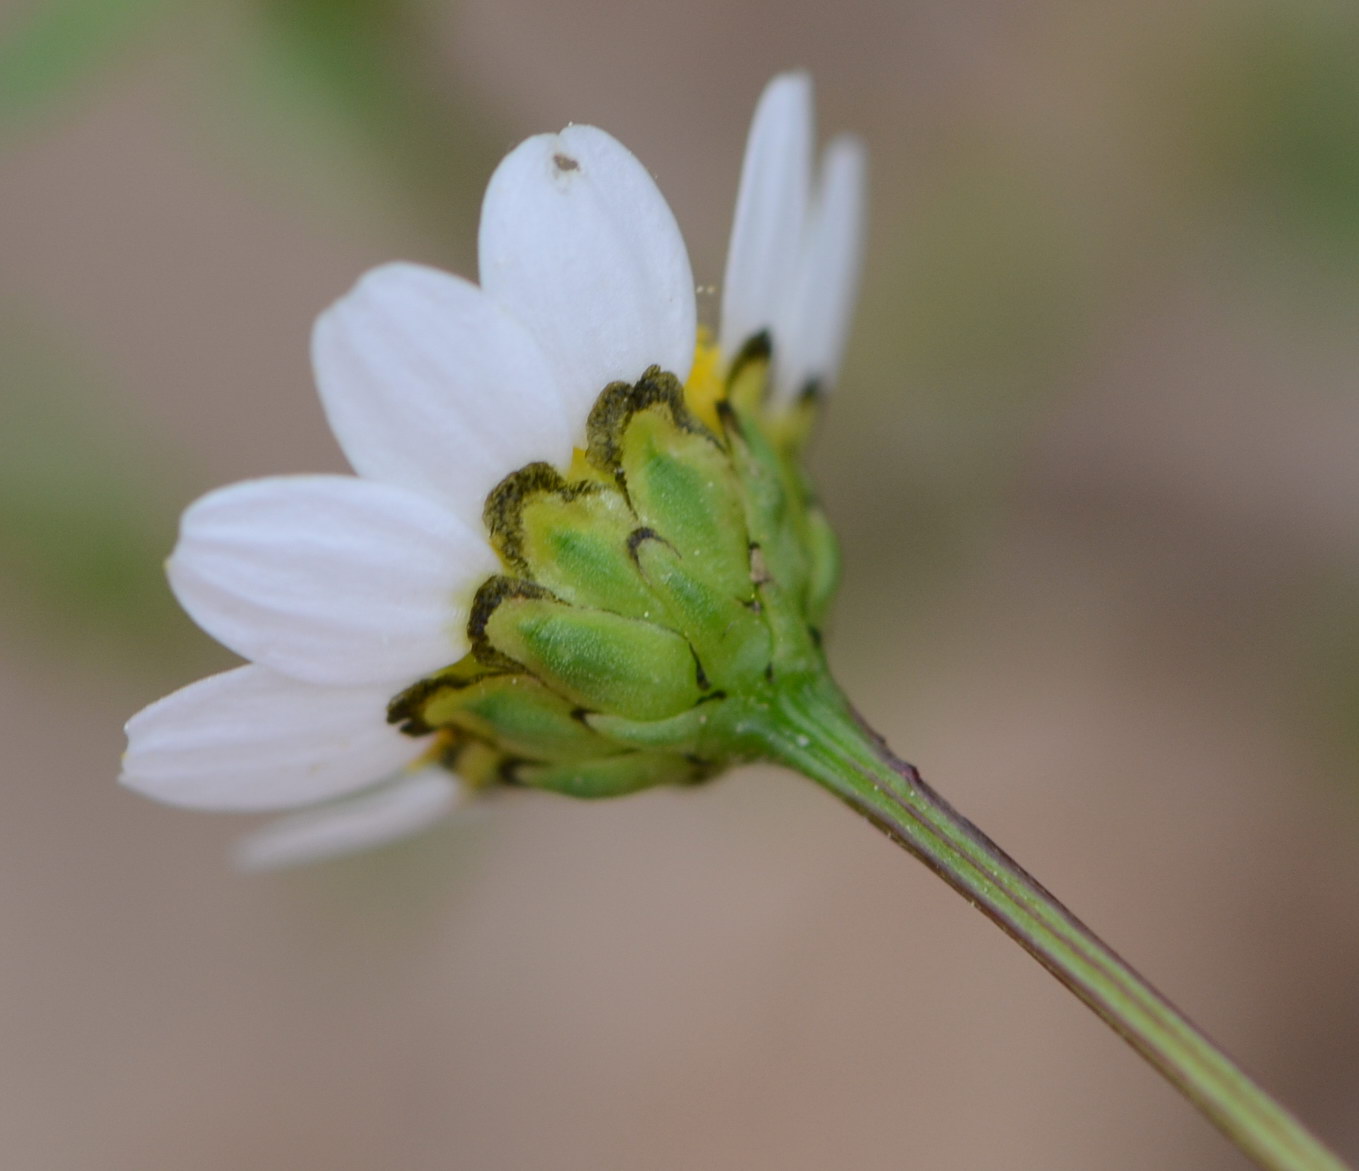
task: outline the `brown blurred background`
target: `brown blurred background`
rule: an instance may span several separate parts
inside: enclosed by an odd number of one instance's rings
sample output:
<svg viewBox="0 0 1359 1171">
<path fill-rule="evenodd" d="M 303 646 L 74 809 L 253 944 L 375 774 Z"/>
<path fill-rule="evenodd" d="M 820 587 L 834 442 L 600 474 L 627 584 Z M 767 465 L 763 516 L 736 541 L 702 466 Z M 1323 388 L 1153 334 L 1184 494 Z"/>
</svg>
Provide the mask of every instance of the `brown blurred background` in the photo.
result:
<svg viewBox="0 0 1359 1171">
<path fill-rule="evenodd" d="M 702 789 L 589 806 L 533 795 L 495 802 L 407 846 L 280 876 L 233 874 L 225 849 L 248 821 L 157 808 L 115 786 L 122 720 L 147 701 L 230 660 L 175 610 L 159 573 L 181 508 L 200 491 L 254 474 L 342 469 L 309 384 L 309 322 L 367 266 L 400 256 L 472 272 L 479 192 L 499 156 L 525 134 L 587 120 L 612 130 L 653 169 L 684 227 L 701 284 L 718 281 L 747 119 L 766 77 L 793 64 L 815 72 L 823 127 L 863 132 L 873 153 L 873 235 L 857 334 L 815 458 L 848 565 L 831 651 L 842 681 L 898 748 L 1348 1156 L 1359 1158 L 1359 9 L 1337 0 L 1153 0 L 1137 5 L 940 0 L 642 5 L 614 0 L 27 0 L 0 9 L 0 671 L 0 1163 L 45 1171 L 705 1168 L 1140 1169 L 1245 1167 L 1241 1158 L 1092 1017 L 959 898 L 807 782 L 754 769 Z"/>
</svg>

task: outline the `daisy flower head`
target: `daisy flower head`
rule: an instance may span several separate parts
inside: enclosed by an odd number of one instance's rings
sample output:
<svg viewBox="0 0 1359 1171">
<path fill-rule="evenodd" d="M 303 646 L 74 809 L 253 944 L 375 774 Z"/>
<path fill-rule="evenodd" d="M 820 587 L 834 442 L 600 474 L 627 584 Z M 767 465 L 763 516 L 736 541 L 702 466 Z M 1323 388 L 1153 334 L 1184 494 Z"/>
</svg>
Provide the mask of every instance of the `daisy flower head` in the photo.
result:
<svg viewBox="0 0 1359 1171">
<path fill-rule="evenodd" d="M 814 168 L 811 86 L 805 75 L 788 73 L 771 81 L 758 106 L 743 165 L 717 337 L 699 324 L 689 256 L 672 213 L 643 164 L 605 131 L 582 125 L 525 140 L 498 165 L 485 194 L 478 240 L 480 284 L 407 262 L 376 268 L 319 318 L 312 361 L 327 420 L 356 475 L 280 475 L 212 491 L 187 509 L 167 573 L 176 596 L 197 624 L 249 663 L 190 685 L 147 707 L 128 723 L 123 783 L 162 802 L 221 811 L 293 810 L 246 840 L 239 856 L 247 866 L 279 865 L 380 843 L 431 824 L 470 792 L 504 782 L 592 797 L 705 778 L 741 756 L 740 709 L 769 679 L 811 655 L 837 573 L 833 538 L 810 493 L 800 457 L 816 399 L 835 379 L 857 282 L 864 212 L 864 155 L 856 139 L 837 139 Z"/>
</svg>

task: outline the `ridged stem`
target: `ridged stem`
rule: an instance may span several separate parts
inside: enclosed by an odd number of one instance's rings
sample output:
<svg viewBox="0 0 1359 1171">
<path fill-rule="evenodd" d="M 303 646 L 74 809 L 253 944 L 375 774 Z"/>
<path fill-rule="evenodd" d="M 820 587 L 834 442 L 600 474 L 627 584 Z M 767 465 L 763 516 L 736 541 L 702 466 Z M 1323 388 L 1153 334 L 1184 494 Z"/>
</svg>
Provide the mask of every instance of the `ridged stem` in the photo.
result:
<svg viewBox="0 0 1359 1171">
<path fill-rule="evenodd" d="M 810 777 L 852 806 L 987 915 L 1151 1063 L 1246 1154 L 1267 1171 L 1347 1171 L 1343 1163 L 1014 860 L 925 783 L 916 769 L 893 755 L 883 740 L 864 725 L 825 674 L 814 672 L 780 681 L 745 723 L 743 732 L 762 754 Z"/>
</svg>

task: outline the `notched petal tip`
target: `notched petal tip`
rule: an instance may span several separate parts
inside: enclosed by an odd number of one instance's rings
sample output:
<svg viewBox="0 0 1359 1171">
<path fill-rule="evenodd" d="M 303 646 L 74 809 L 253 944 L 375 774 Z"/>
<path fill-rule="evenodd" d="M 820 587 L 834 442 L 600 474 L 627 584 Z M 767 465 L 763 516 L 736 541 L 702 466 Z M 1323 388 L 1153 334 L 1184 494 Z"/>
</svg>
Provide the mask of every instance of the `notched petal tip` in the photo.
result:
<svg viewBox="0 0 1359 1171">
<path fill-rule="evenodd" d="M 672 213 L 649 173 L 621 143 L 595 126 L 570 125 L 558 133 L 538 135 L 524 141 L 504 159 L 490 180 L 483 205 L 479 237 L 480 276 L 484 288 L 528 326 L 568 389 L 574 419 L 581 423 L 598 393 L 612 381 L 635 381 L 649 367 L 657 364 L 683 378 L 689 374 L 696 332 L 696 300 L 687 251 Z"/>
</svg>

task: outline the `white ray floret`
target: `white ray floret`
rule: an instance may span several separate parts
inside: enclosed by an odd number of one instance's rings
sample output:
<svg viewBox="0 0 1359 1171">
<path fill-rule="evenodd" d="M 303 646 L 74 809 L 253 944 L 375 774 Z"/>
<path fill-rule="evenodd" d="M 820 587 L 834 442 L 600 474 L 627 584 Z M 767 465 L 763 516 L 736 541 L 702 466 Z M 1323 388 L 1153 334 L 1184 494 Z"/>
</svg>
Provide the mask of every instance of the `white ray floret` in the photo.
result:
<svg viewBox="0 0 1359 1171">
<path fill-rule="evenodd" d="M 723 283 L 720 343 L 726 355 L 732 358 L 749 339 L 764 330 L 783 332 L 777 318 L 798 271 L 812 177 L 814 126 L 811 83 L 806 73 L 782 74 L 769 83 L 759 101 L 748 136 Z"/>
<path fill-rule="evenodd" d="M 838 136 L 826 152 L 814 185 L 811 161 L 814 133 L 810 82 L 803 73 L 790 73 L 773 78 L 761 97 L 749 135 L 731 235 L 722 304 L 721 348 L 730 361 L 753 336 L 767 329 L 773 345 L 774 403 L 788 403 L 813 383 L 825 390 L 835 381 L 848 332 L 862 259 L 866 204 L 866 153 L 858 139 Z"/>
<path fill-rule="evenodd" d="M 330 425 L 346 457 L 361 476 L 406 487 L 441 499 L 472 527 L 480 529 L 482 501 L 507 472 L 537 459 L 563 465 L 570 459 L 576 420 L 569 412 L 559 371 L 527 329 L 508 311 L 467 280 L 421 266 L 398 262 L 373 270 L 316 322 L 312 350 L 317 383 Z"/>
<path fill-rule="evenodd" d="M 465 624 L 474 591 L 499 566 L 480 529 L 474 530 L 437 501 L 402 488 L 342 476 L 296 476 L 249 481 L 212 492 L 189 507 L 182 520 L 180 540 L 166 568 L 177 599 L 200 626 L 236 653 L 300 680 L 327 686 L 400 685 L 454 662 L 468 650 Z"/>
<path fill-rule="evenodd" d="M 788 302 L 776 336 L 775 394 L 786 401 L 813 384 L 827 390 L 836 380 L 849 330 L 862 267 L 863 229 L 866 216 L 866 152 L 860 139 L 841 135 L 831 142 L 825 153 Z"/>
<path fill-rule="evenodd" d="M 653 364 L 685 379 L 692 364 L 696 324 L 694 283 L 687 251 L 672 212 L 645 168 L 628 150 L 606 133 L 590 126 L 571 126 L 556 134 L 531 137 L 508 155 L 492 176 L 483 202 L 478 247 L 482 288 L 528 325 L 561 374 L 570 409 L 580 428 L 599 392 L 612 381 L 635 381 Z"/>
<path fill-rule="evenodd" d="M 442 770 L 424 769 L 368 792 L 277 819 L 239 841 L 234 855 L 239 866 L 248 870 L 268 870 L 308 863 L 382 845 L 420 831 L 451 814 L 462 794 L 462 787 Z"/>
<path fill-rule="evenodd" d="M 407 766 L 423 751 L 421 745 L 386 723 L 387 689 L 320 688 L 291 679 L 257 665 L 248 665 L 200 680 L 143 709 L 127 724 L 128 744 L 121 781 L 130 788 L 167 803 L 203 809 L 247 811 L 280 809 L 328 800 L 351 793 Z"/>
</svg>

